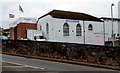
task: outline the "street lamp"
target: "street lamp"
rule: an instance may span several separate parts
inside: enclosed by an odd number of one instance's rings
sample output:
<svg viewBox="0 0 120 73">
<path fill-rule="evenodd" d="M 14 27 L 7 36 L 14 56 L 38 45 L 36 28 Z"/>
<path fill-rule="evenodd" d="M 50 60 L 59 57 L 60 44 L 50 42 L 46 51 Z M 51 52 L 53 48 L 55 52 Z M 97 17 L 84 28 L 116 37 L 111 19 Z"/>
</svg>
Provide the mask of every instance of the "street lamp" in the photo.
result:
<svg viewBox="0 0 120 73">
<path fill-rule="evenodd" d="M 112 26 L 112 40 L 113 46 L 115 46 L 114 43 L 114 35 L 113 24 L 113 11 L 112 6 L 113 8 L 114 4 L 111 4 L 111 14 Z"/>
</svg>

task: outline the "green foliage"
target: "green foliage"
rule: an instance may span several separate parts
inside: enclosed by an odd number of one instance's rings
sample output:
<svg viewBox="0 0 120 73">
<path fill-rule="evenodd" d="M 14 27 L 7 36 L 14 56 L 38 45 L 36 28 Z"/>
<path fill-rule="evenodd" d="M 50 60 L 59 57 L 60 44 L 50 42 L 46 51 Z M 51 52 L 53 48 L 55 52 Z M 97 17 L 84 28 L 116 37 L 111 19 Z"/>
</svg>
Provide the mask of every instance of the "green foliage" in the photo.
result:
<svg viewBox="0 0 120 73">
<path fill-rule="evenodd" d="M 4 36 L 8 36 L 9 34 L 9 32 L 3 32 L 2 35 Z"/>
</svg>

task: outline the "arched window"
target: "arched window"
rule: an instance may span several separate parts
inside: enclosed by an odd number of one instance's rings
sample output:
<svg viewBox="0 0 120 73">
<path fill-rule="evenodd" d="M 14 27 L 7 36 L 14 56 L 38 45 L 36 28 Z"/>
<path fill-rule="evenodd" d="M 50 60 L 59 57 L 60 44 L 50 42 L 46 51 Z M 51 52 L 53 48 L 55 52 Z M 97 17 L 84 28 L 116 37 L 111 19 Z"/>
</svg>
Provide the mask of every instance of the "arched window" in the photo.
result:
<svg viewBox="0 0 120 73">
<path fill-rule="evenodd" d="M 92 24 L 89 24 L 88 29 L 89 31 L 93 31 L 93 28 Z"/>
<path fill-rule="evenodd" d="M 76 36 L 81 36 L 82 32 L 81 34 L 81 26 L 82 25 L 78 24 L 76 26 Z"/>
<path fill-rule="evenodd" d="M 40 24 L 40 30 L 42 30 L 42 26 Z"/>
<path fill-rule="evenodd" d="M 49 34 L 49 24 L 47 22 L 46 27 L 46 33 Z"/>
<path fill-rule="evenodd" d="M 66 22 L 63 26 L 63 36 L 69 36 L 69 26 Z"/>
</svg>

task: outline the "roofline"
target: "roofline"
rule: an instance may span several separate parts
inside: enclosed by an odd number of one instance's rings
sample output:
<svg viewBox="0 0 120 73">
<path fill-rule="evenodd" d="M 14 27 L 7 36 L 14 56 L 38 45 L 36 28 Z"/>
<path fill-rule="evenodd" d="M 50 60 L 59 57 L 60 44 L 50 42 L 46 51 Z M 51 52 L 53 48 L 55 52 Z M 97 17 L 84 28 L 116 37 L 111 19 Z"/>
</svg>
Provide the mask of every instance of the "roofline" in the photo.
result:
<svg viewBox="0 0 120 73">
<path fill-rule="evenodd" d="M 20 24 L 35 24 L 38 25 L 35 23 L 30 23 L 22 22 L 17 23 Z"/>
<path fill-rule="evenodd" d="M 99 19 L 105 19 L 112 20 L 112 18 L 106 17 L 102 17 Z M 120 20 L 119 18 L 113 18 L 113 20 Z"/>
<path fill-rule="evenodd" d="M 50 14 L 52 11 L 55 11 L 53 10 L 44 15 L 38 18 L 37 22 L 38 24 L 39 19 L 40 19 L 48 15 L 50 15 L 52 17 Z M 95 17 L 91 15 L 83 13 L 80 14 L 83 14 L 88 15 L 92 17 L 96 18 L 98 17 Z M 99 19 L 101 20 L 97 22 L 105 22 L 99 18 L 97 19 Z M 86 21 L 91 21 L 89 20 L 85 20 L 81 19 L 81 20 Z M 65 11 L 63 10 L 56 10 L 59 11 Z M 73 12 L 74 13 L 80 13 L 78 12 Z M 68 12 L 72 12 L 72 11 L 70 11 Z M 76 20 L 74 19 L 73 19 L 71 20 Z M 67 11 L 66 10 L 66 12 L 67 12 Z M 55 17 L 53 17 L 53 18 L 54 18 Z"/>
<path fill-rule="evenodd" d="M 48 13 L 50 13 L 54 10 L 51 11 L 42 16 L 38 18 L 38 20 L 48 15 L 50 14 Z"/>
</svg>

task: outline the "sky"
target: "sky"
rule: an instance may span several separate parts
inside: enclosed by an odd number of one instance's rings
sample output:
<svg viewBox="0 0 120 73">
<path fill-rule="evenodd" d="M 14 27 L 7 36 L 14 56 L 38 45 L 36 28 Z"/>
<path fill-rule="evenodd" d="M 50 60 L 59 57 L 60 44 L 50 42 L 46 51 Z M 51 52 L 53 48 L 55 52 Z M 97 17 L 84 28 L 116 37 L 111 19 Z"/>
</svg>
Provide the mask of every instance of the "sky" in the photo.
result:
<svg viewBox="0 0 120 73">
<path fill-rule="evenodd" d="M 113 9 L 113 16 L 114 18 L 118 18 L 118 3 L 120 0 L 0 0 L 0 27 L 4 28 L 5 29 L 9 28 L 9 24 L 11 23 L 20 17 L 25 17 L 36 18 L 36 19 L 45 14 L 53 10 L 53 9 L 60 10 L 76 12 L 85 13 L 91 15 L 92 15 L 99 18 L 102 17 L 111 17 L 111 6 L 112 2 L 114 4 Z M 11 13 L 15 15 L 15 18 L 9 18 L 9 14 Z M 23 13 L 19 11 L 19 5 L 21 6 L 24 12 Z"/>
</svg>

